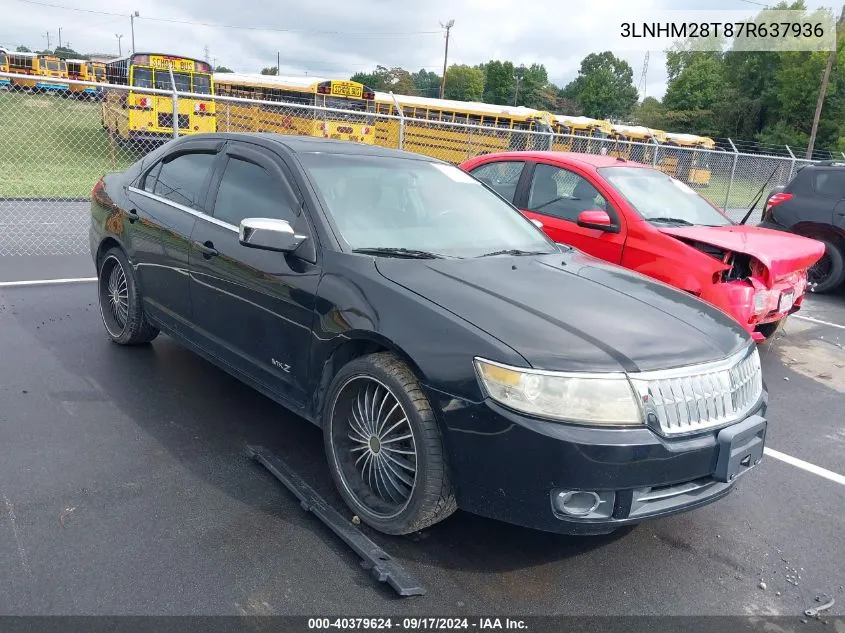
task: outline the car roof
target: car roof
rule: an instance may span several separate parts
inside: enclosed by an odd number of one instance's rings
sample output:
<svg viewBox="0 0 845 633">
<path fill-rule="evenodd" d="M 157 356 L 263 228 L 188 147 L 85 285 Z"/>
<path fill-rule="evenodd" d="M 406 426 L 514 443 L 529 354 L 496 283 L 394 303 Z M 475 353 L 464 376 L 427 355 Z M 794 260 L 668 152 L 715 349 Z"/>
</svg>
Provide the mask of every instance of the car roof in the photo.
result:
<svg viewBox="0 0 845 633">
<path fill-rule="evenodd" d="M 628 160 L 605 155 L 589 154 L 574 152 L 536 151 L 518 151 L 516 152 L 503 152 L 486 154 L 479 157 L 484 159 L 495 158 L 520 158 L 526 160 L 540 160 L 572 165 L 596 168 L 615 166 L 622 166 L 636 168 L 649 168 L 653 166 Z"/>
<path fill-rule="evenodd" d="M 399 158 L 440 163 L 444 162 L 427 156 L 402 150 L 392 149 L 369 144 L 318 137 L 289 135 L 263 132 L 259 133 L 235 132 L 224 132 L 187 135 L 180 138 L 185 140 L 194 139 L 212 139 L 240 141 L 282 146 L 292 154 L 315 153 L 322 153 Z"/>
</svg>

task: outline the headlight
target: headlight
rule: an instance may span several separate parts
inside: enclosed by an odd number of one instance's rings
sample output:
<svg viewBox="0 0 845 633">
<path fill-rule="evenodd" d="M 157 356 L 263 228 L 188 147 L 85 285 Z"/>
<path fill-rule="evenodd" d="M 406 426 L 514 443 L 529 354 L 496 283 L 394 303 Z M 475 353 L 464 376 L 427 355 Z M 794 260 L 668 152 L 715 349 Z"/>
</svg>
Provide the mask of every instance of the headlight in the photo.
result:
<svg viewBox="0 0 845 633">
<path fill-rule="evenodd" d="M 539 371 L 508 366 L 477 358 L 474 362 L 479 377 L 489 397 L 510 408 L 527 414 L 569 422 L 599 425 L 643 425 L 642 414 L 629 381 L 624 374 L 563 373 Z"/>
</svg>

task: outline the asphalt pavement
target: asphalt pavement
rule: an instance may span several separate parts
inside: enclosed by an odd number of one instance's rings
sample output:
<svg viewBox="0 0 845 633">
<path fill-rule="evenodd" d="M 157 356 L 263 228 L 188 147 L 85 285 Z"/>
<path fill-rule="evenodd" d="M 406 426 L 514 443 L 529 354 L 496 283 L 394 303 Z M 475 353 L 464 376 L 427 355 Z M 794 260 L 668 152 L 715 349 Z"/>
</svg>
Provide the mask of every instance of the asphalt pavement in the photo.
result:
<svg viewBox="0 0 845 633">
<path fill-rule="evenodd" d="M 426 596 L 400 599 L 359 566 L 357 557 L 260 466 L 246 457 L 245 445 L 260 444 L 277 453 L 341 512 L 348 514 L 331 486 L 318 430 L 162 335 L 150 346 L 126 350 L 107 341 L 97 310 L 94 283 L 84 281 L 54 285 L 9 285 L 4 277 L 0 282 L 0 564 L 0 614 L 146 614 L 449 615 L 522 614 L 647 615 L 671 614 L 799 615 L 821 595 L 837 600 L 829 615 L 845 615 L 845 485 L 808 469 L 806 464 L 845 474 L 845 399 L 845 295 L 810 298 L 800 315 L 827 323 L 791 318 L 777 339 L 760 347 L 771 400 L 768 444 L 780 457 L 766 456 L 728 498 L 690 513 L 649 523 L 605 537 L 565 537 L 523 529 L 460 513 L 412 538 L 368 534 L 428 588 Z M 0 257 L 0 273 L 56 279 L 94 274 L 88 257 Z"/>
</svg>

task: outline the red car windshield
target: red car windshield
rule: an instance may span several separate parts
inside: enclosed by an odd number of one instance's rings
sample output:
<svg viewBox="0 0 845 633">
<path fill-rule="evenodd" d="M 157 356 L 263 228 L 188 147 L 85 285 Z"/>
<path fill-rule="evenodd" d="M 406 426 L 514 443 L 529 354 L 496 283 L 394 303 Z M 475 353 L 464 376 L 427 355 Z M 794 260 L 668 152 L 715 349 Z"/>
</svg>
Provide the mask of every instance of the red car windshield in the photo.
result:
<svg viewBox="0 0 845 633">
<path fill-rule="evenodd" d="M 614 167 L 599 168 L 600 173 L 618 192 L 622 194 L 640 216 L 647 221 L 659 224 L 682 226 L 722 226 L 735 224 L 706 200 L 685 184 L 657 170 L 648 168 Z"/>
</svg>

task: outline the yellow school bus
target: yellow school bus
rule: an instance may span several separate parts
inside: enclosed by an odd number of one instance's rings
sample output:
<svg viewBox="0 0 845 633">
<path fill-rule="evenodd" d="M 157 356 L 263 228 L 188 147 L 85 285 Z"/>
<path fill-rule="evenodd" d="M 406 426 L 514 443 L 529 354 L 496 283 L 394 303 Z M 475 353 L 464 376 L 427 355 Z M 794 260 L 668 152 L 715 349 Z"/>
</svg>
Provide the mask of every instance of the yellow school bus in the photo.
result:
<svg viewBox="0 0 845 633">
<path fill-rule="evenodd" d="M 654 164 L 658 144 L 666 144 L 666 133 L 662 130 L 641 126 L 614 124 L 611 129 L 611 138 L 613 142 L 608 154 L 641 163 Z"/>
<path fill-rule="evenodd" d="M 228 73 L 215 73 L 214 78 L 217 95 L 262 101 L 254 104 L 238 101 L 221 101 L 218 105 L 218 124 L 220 130 L 267 132 L 322 137 L 372 144 L 374 137 L 373 119 L 375 92 L 358 82 L 311 77 L 291 77 L 271 75 Z M 316 107 L 298 109 L 297 105 Z M 286 105 L 275 105 L 270 102 L 282 102 Z M 330 108 L 332 111 L 316 108 Z"/>
<path fill-rule="evenodd" d="M 154 143 L 168 141 L 176 132 L 180 135 L 216 132 L 215 104 L 212 97 L 214 90 L 210 63 L 195 59 L 158 53 L 138 53 L 105 63 L 107 86 L 103 86 L 102 119 L 103 127 L 120 142 Z M 172 95 L 146 92 L 138 89 L 154 89 L 172 92 L 175 86 L 177 93 L 191 93 L 198 96 L 178 96 L 178 111 L 174 117 Z M 123 90 L 110 85 L 127 86 Z"/>
<path fill-rule="evenodd" d="M 709 137 L 704 137 L 692 134 L 666 133 L 666 142 L 668 147 L 660 152 L 664 155 L 660 166 L 663 171 L 693 186 L 705 187 L 709 184 L 711 177 L 710 158 L 715 147 L 715 141 Z"/>
<path fill-rule="evenodd" d="M 610 123 L 606 121 L 583 116 L 553 115 L 553 127 L 555 134 L 553 147 L 554 151 L 569 151 L 587 153 L 599 153 L 602 148 L 608 149 L 609 145 L 607 141 L 611 133 Z"/>
<path fill-rule="evenodd" d="M 87 97 L 91 98 L 97 95 L 96 79 L 92 62 L 80 59 L 66 59 L 67 71 L 69 79 L 87 82 L 90 82 L 84 85 L 80 84 L 73 84 L 69 86 L 69 92 L 74 95 Z M 103 80 L 104 78 L 104 66 L 103 68 Z"/>
<path fill-rule="evenodd" d="M 4 49 L 0 49 L 0 72 L 9 73 L 10 71 L 8 60 L 7 51 Z M 5 88 L 10 87 L 11 81 L 8 77 L 0 77 L 0 88 Z"/>
<path fill-rule="evenodd" d="M 377 113 L 399 117 L 400 108 L 405 121 L 401 148 L 457 164 L 478 154 L 507 151 L 551 149 L 553 134 L 550 113 L 527 108 L 483 103 L 449 100 L 376 92 Z M 399 146 L 400 120 L 381 117 L 376 122 L 376 144 L 394 148 Z"/>
<path fill-rule="evenodd" d="M 23 75 L 26 77 L 14 77 L 10 82 L 13 88 L 21 89 L 34 90 L 39 82 L 41 73 L 41 61 L 38 55 L 34 53 L 6 52 L 9 72 L 19 75 Z"/>
<path fill-rule="evenodd" d="M 66 61 L 53 55 L 39 55 L 40 63 L 40 78 L 35 86 L 36 90 L 44 91 L 67 92 L 69 88 L 68 84 L 57 80 L 64 79 L 68 79 L 68 71 Z"/>
</svg>

